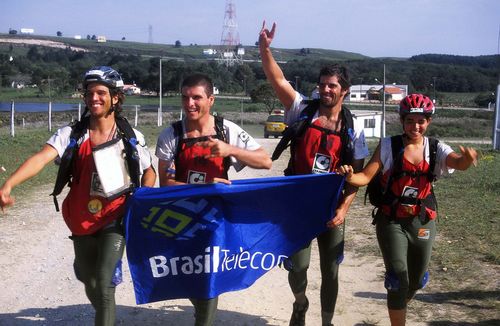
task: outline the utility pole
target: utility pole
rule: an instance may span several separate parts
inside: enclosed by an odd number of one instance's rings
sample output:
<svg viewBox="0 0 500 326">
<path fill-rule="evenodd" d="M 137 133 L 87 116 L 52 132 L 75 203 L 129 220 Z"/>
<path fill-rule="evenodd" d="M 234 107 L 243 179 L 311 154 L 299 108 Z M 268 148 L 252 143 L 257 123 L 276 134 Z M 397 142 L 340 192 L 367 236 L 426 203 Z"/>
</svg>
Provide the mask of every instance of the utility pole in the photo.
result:
<svg viewBox="0 0 500 326">
<path fill-rule="evenodd" d="M 362 88 L 363 78 L 361 77 L 362 78 L 358 78 L 360 79 L 359 94 L 359 102 L 363 101 L 362 100 Z"/>
<path fill-rule="evenodd" d="M 497 87 L 495 113 L 493 129 L 493 149 L 498 150 L 500 150 L 500 81 Z"/>
<path fill-rule="evenodd" d="M 386 110 L 386 99 L 385 90 L 386 78 L 386 74 L 385 63 L 383 66 L 383 84 L 382 91 L 383 95 L 382 110 L 382 115 L 381 134 L 381 135 L 383 139 L 386 135 L 386 120 L 385 116 Z"/>
<path fill-rule="evenodd" d="M 244 97 L 246 97 L 246 83 L 245 85 L 246 80 L 244 76 L 243 77 L 243 81 L 242 79 L 244 94 L 243 92 L 243 96 L 240 101 L 241 107 L 240 122 L 240 126 L 243 127 L 243 112 L 244 114 L 243 105 Z"/>
<path fill-rule="evenodd" d="M 49 95 L 48 112 L 48 131 L 51 132 L 52 130 L 52 112 L 51 93 L 51 85 L 50 74 L 48 77 L 48 91 Z"/>
<path fill-rule="evenodd" d="M 158 111 L 157 126 L 162 126 L 162 57 L 160 57 L 159 62 L 159 106 Z"/>
<path fill-rule="evenodd" d="M 11 137 L 15 137 L 15 103 L 13 99 L 11 102 L 11 108 L 10 125 L 10 131 Z"/>
<path fill-rule="evenodd" d="M 433 102 L 435 106 L 436 104 L 436 81 L 437 77 L 432 77 L 433 81 Z"/>
</svg>

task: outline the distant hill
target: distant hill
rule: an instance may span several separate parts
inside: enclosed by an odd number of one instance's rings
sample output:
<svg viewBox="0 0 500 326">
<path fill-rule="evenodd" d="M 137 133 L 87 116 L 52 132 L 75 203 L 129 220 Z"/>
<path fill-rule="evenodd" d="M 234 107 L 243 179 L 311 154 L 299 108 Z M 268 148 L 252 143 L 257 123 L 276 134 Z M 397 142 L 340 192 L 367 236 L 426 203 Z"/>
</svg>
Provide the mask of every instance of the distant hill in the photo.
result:
<svg viewBox="0 0 500 326">
<path fill-rule="evenodd" d="M 73 91 L 78 88 L 82 72 L 94 65 L 111 65 L 120 72 L 127 83 L 135 83 L 145 90 L 156 92 L 159 88 L 159 64 L 163 61 L 162 78 L 162 92 L 177 91 L 184 75 L 194 72 L 202 72 L 210 75 L 221 92 L 226 93 L 242 93 L 249 95 L 267 81 L 259 62 L 259 55 L 257 46 L 245 46 L 244 64 L 227 67 L 216 63 L 219 55 L 204 55 L 204 49 L 217 49 L 217 46 L 208 45 L 156 44 L 111 40 L 102 43 L 94 39 L 78 39 L 52 36 L 0 34 L 0 85 L 6 88 L 14 85 L 37 85 L 41 97 L 46 96 L 48 92 L 62 94 Z M 474 57 L 432 54 L 424 54 L 406 58 L 374 58 L 351 52 L 312 48 L 290 49 L 273 48 L 273 53 L 287 78 L 298 85 L 298 90 L 308 95 L 317 85 L 318 72 L 326 65 L 341 62 L 347 66 L 352 84 L 380 84 L 385 67 L 386 84 L 408 85 L 408 91 L 425 93 L 443 101 L 445 97 L 444 93 L 478 93 L 491 94 L 498 86 L 500 55 Z"/>
<path fill-rule="evenodd" d="M 214 45 L 182 45 L 178 48 L 173 45 L 124 41 L 108 40 L 104 43 L 98 43 L 97 40 L 77 39 L 66 37 L 47 36 L 35 35 L 20 35 L 0 34 L 0 39 L 9 40 L 16 40 L 16 43 L 10 43 L 17 46 L 21 40 L 35 40 L 56 42 L 64 44 L 68 47 L 98 52 L 103 51 L 125 55 L 159 56 L 183 59 L 206 60 L 212 58 L 217 58 L 217 56 L 207 56 L 203 54 L 203 49 L 214 48 L 218 47 Z M 311 48 L 295 49 L 281 49 L 275 48 L 276 59 L 281 61 L 298 60 L 305 58 L 312 60 L 323 60 L 323 59 L 344 61 L 347 60 L 357 60 L 368 59 L 369 57 L 356 53 L 342 51 Z M 245 50 L 244 60 L 258 60 L 259 56 L 257 46 L 243 46 Z M 54 43 L 42 43 L 36 45 L 55 47 Z M 30 45 L 34 44 L 26 43 Z"/>
<path fill-rule="evenodd" d="M 496 70 L 500 69 L 500 56 L 498 55 L 467 56 L 450 55 L 436 54 L 424 54 L 420 55 L 414 56 L 408 60 L 415 62 L 433 63 L 440 64 L 460 65 L 467 66 L 477 66 L 483 68 L 491 68 Z"/>
</svg>

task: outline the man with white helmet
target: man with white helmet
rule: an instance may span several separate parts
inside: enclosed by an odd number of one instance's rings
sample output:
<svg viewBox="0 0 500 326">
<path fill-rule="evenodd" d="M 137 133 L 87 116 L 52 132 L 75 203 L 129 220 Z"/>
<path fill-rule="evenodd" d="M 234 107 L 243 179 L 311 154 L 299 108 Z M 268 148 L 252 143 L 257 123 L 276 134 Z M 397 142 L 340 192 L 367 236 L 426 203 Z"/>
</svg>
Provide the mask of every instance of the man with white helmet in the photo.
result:
<svg viewBox="0 0 500 326">
<path fill-rule="evenodd" d="M 95 325 L 114 325 L 115 317 L 115 286 L 120 282 L 121 260 L 125 243 L 121 221 L 125 213 L 125 203 L 132 189 L 141 186 L 154 186 L 156 174 L 151 164 L 151 159 L 142 134 L 131 128 L 125 118 L 121 117 L 122 105 L 124 100 L 123 81 L 119 73 L 110 67 L 100 66 L 87 71 L 83 80 L 83 94 L 86 107 L 80 122 L 61 128 L 50 138 L 40 151 L 29 158 L 8 178 L 0 189 L 0 205 L 2 209 L 15 203 L 10 193 L 14 187 L 37 175 L 50 161 L 60 158 L 60 166 L 53 194 L 57 211 L 58 207 L 56 197 L 67 184 L 71 187 L 62 205 L 62 214 L 67 225 L 71 232 L 75 254 L 74 267 L 77 278 L 84 283 L 87 296 L 96 310 Z M 116 172 L 123 177 L 123 183 L 116 186 L 109 182 L 110 174 Z M 112 152 L 126 152 L 125 158 L 118 154 L 113 157 Z"/>
</svg>

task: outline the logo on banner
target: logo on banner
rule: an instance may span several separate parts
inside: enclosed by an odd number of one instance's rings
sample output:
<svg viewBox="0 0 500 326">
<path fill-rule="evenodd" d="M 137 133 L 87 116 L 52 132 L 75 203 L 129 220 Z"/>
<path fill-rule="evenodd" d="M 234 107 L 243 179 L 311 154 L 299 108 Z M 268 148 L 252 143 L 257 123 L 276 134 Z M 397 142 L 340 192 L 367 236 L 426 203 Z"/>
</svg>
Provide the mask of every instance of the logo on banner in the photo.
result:
<svg viewBox="0 0 500 326">
<path fill-rule="evenodd" d="M 236 270 L 257 270 L 261 269 L 266 271 L 270 270 L 284 261 L 288 256 L 271 252 L 251 251 L 245 250 L 240 247 L 238 251 L 233 251 L 216 246 L 212 247 L 206 247 L 204 252 L 197 255 L 177 257 L 168 257 L 160 255 L 151 257 L 149 259 L 151 274 L 154 278 L 159 278 L 169 276 L 187 275 L 205 273 L 215 273 Z"/>
<path fill-rule="evenodd" d="M 144 229 L 148 229 L 152 232 L 162 234 L 167 237 L 179 240 L 187 240 L 195 237 L 198 232 L 209 231 L 215 230 L 221 222 L 222 218 L 219 214 L 219 210 L 204 199 L 193 200 L 187 199 L 180 200 L 162 203 L 149 209 L 150 214 L 141 219 L 141 225 Z"/>
</svg>

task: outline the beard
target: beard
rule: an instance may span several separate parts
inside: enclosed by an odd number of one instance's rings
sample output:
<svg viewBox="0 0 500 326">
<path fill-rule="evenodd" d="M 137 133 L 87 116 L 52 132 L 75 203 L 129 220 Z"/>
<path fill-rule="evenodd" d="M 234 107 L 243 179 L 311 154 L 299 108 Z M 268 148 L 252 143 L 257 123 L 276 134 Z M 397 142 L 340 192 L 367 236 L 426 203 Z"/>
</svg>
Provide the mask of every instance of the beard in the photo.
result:
<svg viewBox="0 0 500 326">
<path fill-rule="evenodd" d="M 339 100 L 336 96 L 332 97 L 328 97 L 322 96 L 320 94 L 320 104 L 325 107 L 327 108 L 331 108 L 337 105 Z"/>
</svg>

